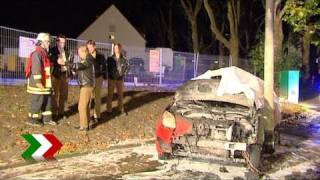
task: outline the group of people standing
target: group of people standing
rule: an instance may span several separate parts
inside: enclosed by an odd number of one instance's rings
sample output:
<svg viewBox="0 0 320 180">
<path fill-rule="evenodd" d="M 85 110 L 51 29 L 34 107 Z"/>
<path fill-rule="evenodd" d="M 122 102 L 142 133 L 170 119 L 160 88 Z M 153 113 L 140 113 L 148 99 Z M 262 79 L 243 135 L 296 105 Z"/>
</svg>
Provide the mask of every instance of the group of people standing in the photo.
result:
<svg viewBox="0 0 320 180">
<path fill-rule="evenodd" d="M 86 45 L 80 46 L 78 49 L 79 62 L 74 62 L 72 54 L 66 47 L 66 37 L 62 35 L 57 36 L 55 47 L 50 48 L 50 35 L 47 33 L 39 33 L 36 40 L 36 49 L 31 54 L 27 64 L 25 72 L 28 80 L 27 91 L 32 95 L 30 109 L 28 115 L 28 124 L 38 126 L 42 126 L 46 124 L 56 125 L 58 119 L 68 119 L 65 108 L 68 97 L 68 83 L 70 78 L 76 73 L 80 87 L 80 91 L 78 107 L 79 112 L 80 126 L 75 128 L 81 131 L 89 131 L 89 121 L 92 120 L 95 124 L 101 120 L 101 91 L 103 88 L 103 81 L 108 79 L 107 113 L 112 113 L 112 102 L 114 90 L 116 87 L 118 95 L 118 106 L 121 116 L 126 113 L 123 105 L 124 77 L 129 69 L 129 64 L 127 59 L 123 56 L 121 44 L 115 43 L 113 47 L 113 52 L 111 56 L 106 59 L 104 55 L 97 50 L 95 42 L 92 40 L 87 41 Z M 92 118 L 90 116 L 90 102 L 94 99 L 94 112 Z"/>
</svg>

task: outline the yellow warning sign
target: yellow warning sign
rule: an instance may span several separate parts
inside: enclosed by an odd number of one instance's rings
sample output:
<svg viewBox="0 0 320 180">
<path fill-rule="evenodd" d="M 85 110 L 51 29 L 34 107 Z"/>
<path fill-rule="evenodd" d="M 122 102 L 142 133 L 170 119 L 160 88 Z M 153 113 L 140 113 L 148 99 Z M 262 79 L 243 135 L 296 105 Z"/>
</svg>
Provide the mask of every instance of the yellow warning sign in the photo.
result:
<svg viewBox="0 0 320 180">
<path fill-rule="evenodd" d="M 8 71 L 16 71 L 16 64 L 17 56 L 13 55 L 10 55 L 9 54 L 7 63 Z"/>
</svg>

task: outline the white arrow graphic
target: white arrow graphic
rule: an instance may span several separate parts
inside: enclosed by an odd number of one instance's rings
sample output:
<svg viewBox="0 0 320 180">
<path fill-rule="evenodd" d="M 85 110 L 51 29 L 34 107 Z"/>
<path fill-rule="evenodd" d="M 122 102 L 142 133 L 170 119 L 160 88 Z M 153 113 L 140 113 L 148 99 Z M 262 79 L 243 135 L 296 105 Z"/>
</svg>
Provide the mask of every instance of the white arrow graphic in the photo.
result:
<svg viewBox="0 0 320 180">
<path fill-rule="evenodd" d="M 43 157 L 43 153 L 44 154 L 51 148 L 52 144 L 41 134 L 34 134 L 32 135 L 41 145 L 33 154 L 32 156 L 34 159 L 39 161 L 40 160 L 47 160 Z"/>
</svg>

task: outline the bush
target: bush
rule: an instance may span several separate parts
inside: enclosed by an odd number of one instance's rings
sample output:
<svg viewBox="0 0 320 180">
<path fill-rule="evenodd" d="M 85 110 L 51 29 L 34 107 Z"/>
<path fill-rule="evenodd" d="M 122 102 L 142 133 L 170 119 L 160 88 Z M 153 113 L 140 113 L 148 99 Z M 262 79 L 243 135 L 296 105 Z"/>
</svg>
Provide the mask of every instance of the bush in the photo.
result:
<svg viewBox="0 0 320 180">
<path fill-rule="evenodd" d="M 301 68 L 302 62 L 302 58 L 298 50 L 290 43 L 285 43 L 284 48 L 287 49 L 287 53 L 283 53 L 283 57 L 281 61 L 274 65 L 277 67 L 278 71 L 291 70 L 298 70 Z M 264 75 L 264 35 L 262 34 L 260 35 L 259 36 L 259 42 L 250 50 L 249 54 L 250 60 L 254 68 L 255 75 L 263 79 Z"/>
<path fill-rule="evenodd" d="M 251 49 L 249 53 L 249 57 L 253 67 L 254 67 L 254 74 L 262 79 L 263 79 L 264 73 L 264 36 L 265 35 L 261 34 L 257 36 L 259 36 L 259 40 L 258 44 L 257 44 Z"/>
</svg>

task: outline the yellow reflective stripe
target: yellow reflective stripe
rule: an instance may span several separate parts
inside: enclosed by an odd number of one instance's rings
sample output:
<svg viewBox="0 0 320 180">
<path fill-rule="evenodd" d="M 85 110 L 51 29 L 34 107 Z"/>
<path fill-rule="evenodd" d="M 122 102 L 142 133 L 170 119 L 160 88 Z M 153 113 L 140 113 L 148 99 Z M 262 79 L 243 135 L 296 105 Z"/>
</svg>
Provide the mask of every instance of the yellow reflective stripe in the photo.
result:
<svg viewBox="0 0 320 180">
<path fill-rule="evenodd" d="M 51 93 L 52 92 L 41 92 L 37 91 L 27 90 L 28 93 L 33 94 L 43 95 L 47 95 Z"/>
<path fill-rule="evenodd" d="M 41 92 L 50 91 L 50 89 L 48 88 L 42 88 L 32 87 L 28 85 L 27 89 L 33 91 L 37 91 Z"/>
<path fill-rule="evenodd" d="M 32 114 L 32 118 L 39 118 L 41 116 L 38 114 Z"/>
<path fill-rule="evenodd" d="M 38 118 L 42 116 L 40 114 L 36 114 L 28 113 L 28 117 L 34 118 Z"/>
<path fill-rule="evenodd" d="M 45 116 L 52 115 L 52 112 L 50 111 L 45 111 L 41 113 L 43 114 L 41 115 Z"/>
<path fill-rule="evenodd" d="M 42 75 L 33 75 L 33 78 L 38 80 L 41 79 L 42 79 Z"/>
<path fill-rule="evenodd" d="M 45 87 L 50 88 L 52 87 L 51 76 L 50 67 L 45 67 L 45 75 L 47 76 L 46 79 L 45 83 Z"/>
<path fill-rule="evenodd" d="M 50 75 L 50 67 L 46 67 L 45 69 L 45 73 L 46 75 Z"/>
<path fill-rule="evenodd" d="M 46 79 L 46 87 L 50 88 L 49 87 L 51 88 L 52 86 L 51 78 L 47 78 L 49 79 Z"/>
</svg>

